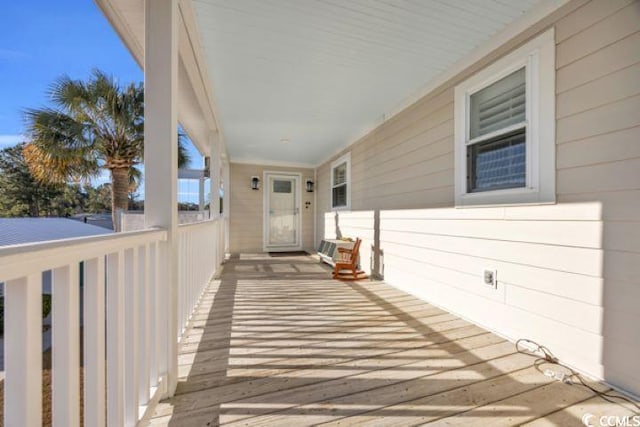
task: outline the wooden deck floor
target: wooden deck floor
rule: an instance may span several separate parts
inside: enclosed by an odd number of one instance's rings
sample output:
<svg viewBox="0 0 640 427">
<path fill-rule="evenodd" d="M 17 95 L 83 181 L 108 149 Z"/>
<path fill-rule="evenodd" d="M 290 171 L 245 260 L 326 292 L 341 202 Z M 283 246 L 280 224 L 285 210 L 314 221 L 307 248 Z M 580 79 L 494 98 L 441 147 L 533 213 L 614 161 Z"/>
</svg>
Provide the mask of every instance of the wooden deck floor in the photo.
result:
<svg viewBox="0 0 640 427">
<path fill-rule="evenodd" d="M 320 424 L 386 426 L 423 425 L 489 425 L 580 426 L 583 414 L 631 415 L 631 407 L 607 402 L 584 388 L 550 380 L 534 367 L 534 358 L 516 352 L 513 344 L 487 331 L 382 283 L 367 281 L 349 284 L 331 280 L 327 269 L 310 257 L 270 257 L 266 255 L 244 255 L 226 262 L 221 279 L 212 282 L 203 299 L 180 352 L 180 380 L 175 397 L 159 404 L 151 421 L 151 425 L 202 426 L 226 425 L 277 426 L 300 426 Z"/>
</svg>

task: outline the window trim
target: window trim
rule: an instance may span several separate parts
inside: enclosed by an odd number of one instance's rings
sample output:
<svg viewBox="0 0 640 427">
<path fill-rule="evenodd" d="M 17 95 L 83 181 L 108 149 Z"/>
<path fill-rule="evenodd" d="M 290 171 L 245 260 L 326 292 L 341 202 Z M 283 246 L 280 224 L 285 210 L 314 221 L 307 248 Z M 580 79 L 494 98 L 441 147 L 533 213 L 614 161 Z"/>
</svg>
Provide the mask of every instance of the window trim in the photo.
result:
<svg viewBox="0 0 640 427">
<path fill-rule="evenodd" d="M 534 204 L 555 203 L 555 44 L 554 29 L 551 28 L 514 51 L 481 70 L 457 86 L 454 91 L 455 189 L 455 207 L 492 205 Z M 467 192 L 467 146 L 507 132 L 511 128 L 522 127 L 521 123 L 469 140 L 470 122 L 470 96 L 523 67 L 526 67 L 526 118 L 524 123 L 526 127 L 526 187 L 475 192 Z"/>
<path fill-rule="evenodd" d="M 338 158 L 331 163 L 330 172 L 330 178 L 329 195 L 330 205 L 332 211 L 346 210 L 350 210 L 351 206 L 351 153 L 349 152 Z M 346 184 L 347 188 L 346 195 L 346 205 L 336 206 L 333 205 L 334 174 L 334 169 L 346 162 Z"/>
</svg>

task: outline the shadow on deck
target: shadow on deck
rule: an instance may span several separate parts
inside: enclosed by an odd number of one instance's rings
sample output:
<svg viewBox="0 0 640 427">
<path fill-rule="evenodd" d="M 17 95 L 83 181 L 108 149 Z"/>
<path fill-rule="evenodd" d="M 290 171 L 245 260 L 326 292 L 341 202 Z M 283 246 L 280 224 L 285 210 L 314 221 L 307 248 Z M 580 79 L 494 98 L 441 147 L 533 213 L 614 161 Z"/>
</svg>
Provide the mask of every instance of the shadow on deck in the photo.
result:
<svg viewBox="0 0 640 427">
<path fill-rule="evenodd" d="M 183 426 L 256 425 L 296 426 L 326 424 L 383 426 L 434 424 L 511 425 L 527 423 L 534 425 L 582 425 L 581 417 L 585 414 L 630 416 L 632 407 L 609 403 L 582 387 L 568 385 L 548 379 L 540 371 L 544 366 L 534 367 L 534 358 L 516 352 L 513 344 L 483 329 L 381 282 L 364 281 L 348 284 L 330 280 L 330 271 L 311 257 L 271 257 L 261 254 L 236 256 L 226 262 L 221 279 L 212 282 L 203 298 L 180 350 L 180 379 L 176 395 L 158 405 L 151 424 Z"/>
</svg>

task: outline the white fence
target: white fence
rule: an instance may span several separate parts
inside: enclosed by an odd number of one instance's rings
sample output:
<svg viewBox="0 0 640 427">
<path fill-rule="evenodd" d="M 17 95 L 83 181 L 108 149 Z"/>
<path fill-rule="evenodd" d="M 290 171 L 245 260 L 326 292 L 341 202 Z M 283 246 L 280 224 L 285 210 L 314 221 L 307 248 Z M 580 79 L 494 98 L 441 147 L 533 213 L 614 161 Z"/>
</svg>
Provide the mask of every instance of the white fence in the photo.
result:
<svg viewBox="0 0 640 427">
<path fill-rule="evenodd" d="M 169 346 L 176 343 L 169 338 L 168 313 L 173 302 L 168 298 L 170 285 L 158 272 L 164 261 L 167 234 L 163 229 L 141 231 L 0 248 L 0 282 L 5 282 L 4 344 L 5 348 L 4 426 L 42 425 L 42 316 L 41 279 L 43 271 L 53 270 L 52 303 L 52 420 L 54 426 L 80 426 L 80 368 L 84 369 L 84 426 L 134 425 L 166 390 L 167 374 L 172 361 L 168 360 Z M 224 226 L 223 220 L 213 220 L 181 226 L 178 231 L 178 332 L 183 330 L 202 291 L 223 258 Z M 83 342 L 83 359 L 81 364 L 80 342 Z M 80 306 L 83 310 L 83 324 L 81 329 Z M 81 288 L 81 264 L 83 272 Z"/>
<path fill-rule="evenodd" d="M 132 211 L 130 212 L 121 212 L 119 220 L 122 231 L 136 231 L 145 229 L 144 218 L 144 211 Z M 208 210 L 201 211 L 178 211 L 178 224 L 186 224 L 200 222 L 208 220 L 210 218 L 210 214 Z"/>
</svg>

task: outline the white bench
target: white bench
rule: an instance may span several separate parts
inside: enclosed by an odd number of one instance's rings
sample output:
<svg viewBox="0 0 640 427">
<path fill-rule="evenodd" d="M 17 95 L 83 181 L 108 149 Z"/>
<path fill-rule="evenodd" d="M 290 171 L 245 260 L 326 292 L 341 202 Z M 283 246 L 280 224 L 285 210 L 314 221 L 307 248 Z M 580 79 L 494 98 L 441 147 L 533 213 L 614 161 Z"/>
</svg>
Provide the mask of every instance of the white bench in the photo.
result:
<svg viewBox="0 0 640 427">
<path fill-rule="evenodd" d="M 338 256 L 337 247 L 352 248 L 355 242 L 336 239 L 323 239 L 321 242 L 317 253 L 321 260 L 321 261 L 333 266 L 331 267 L 335 266 L 335 261 Z"/>
</svg>

